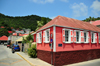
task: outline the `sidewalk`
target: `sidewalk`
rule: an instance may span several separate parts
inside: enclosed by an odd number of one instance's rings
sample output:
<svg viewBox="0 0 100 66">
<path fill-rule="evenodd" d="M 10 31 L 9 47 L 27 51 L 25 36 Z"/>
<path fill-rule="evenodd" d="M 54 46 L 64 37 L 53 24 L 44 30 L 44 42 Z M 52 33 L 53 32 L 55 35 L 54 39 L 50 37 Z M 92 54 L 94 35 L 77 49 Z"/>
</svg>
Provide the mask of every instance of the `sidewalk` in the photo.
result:
<svg viewBox="0 0 100 66">
<path fill-rule="evenodd" d="M 17 54 L 25 60 L 32 66 L 54 66 L 46 62 L 41 60 L 42 59 L 35 58 L 31 58 L 26 54 L 22 52 L 16 52 Z M 71 64 L 67 65 L 62 65 L 65 66 L 100 66 L 100 59 L 96 59 L 94 60 L 86 61 L 78 63 Z"/>
<path fill-rule="evenodd" d="M 41 60 L 42 59 L 34 58 L 30 58 L 26 53 L 20 52 L 16 52 L 19 56 L 20 54 L 20 58 L 21 57 L 29 63 L 30 65 L 35 66 L 52 66 L 52 65 L 46 62 Z"/>
</svg>

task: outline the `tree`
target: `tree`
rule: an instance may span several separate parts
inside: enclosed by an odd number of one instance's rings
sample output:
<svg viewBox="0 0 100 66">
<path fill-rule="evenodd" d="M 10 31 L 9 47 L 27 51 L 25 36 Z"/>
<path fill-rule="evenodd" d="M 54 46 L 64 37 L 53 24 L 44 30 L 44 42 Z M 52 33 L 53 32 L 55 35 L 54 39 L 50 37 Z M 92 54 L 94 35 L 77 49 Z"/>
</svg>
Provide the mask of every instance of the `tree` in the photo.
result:
<svg viewBox="0 0 100 66">
<path fill-rule="evenodd" d="M 30 33 L 26 38 L 26 40 L 23 36 L 23 40 L 22 43 L 30 44 L 29 45 L 30 48 L 33 40 L 33 37 Z"/>
<path fill-rule="evenodd" d="M 0 31 L 0 36 L 4 36 L 3 35 L 7 36 L 11 35 L 8 33 L 8 30 L 4 28 L 1 28 Z"/>
</svg>

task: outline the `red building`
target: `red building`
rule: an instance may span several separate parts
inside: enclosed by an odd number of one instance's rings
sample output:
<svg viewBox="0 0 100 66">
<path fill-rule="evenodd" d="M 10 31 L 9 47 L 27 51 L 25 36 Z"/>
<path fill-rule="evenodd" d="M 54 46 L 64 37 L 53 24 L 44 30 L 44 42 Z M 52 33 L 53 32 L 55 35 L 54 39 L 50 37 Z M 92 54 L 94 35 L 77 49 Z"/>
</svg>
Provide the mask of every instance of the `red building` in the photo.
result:
<svg viewBox="0 0 100 66">
<path fill-rule="evenodd" d="M 89 23 L 74 19 L 61 16 L 58 16 L 52 20 L 38 30 L 36 31 L 36 35 L 33 36 L 36 37 L 37 47 L 37 57 L 51 64 L 52 62 L 53 64 L 53 65 L 57 66 L 69 64 L 74 63 L 85 61 L 91 60 L 93 59 L 100 58 L 100 35 L 99 31 L 100 33 L 100 28 L 97 27 Z"/>
</svg>

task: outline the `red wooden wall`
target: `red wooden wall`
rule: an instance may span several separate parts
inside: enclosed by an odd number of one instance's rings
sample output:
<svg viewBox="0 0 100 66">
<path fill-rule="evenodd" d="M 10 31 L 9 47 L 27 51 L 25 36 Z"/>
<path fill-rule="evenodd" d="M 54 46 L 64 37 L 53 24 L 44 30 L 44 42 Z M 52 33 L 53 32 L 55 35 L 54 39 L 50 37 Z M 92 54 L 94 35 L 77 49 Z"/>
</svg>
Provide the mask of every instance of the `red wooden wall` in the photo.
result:
<svg viewBox="0 0 100 66">
<path fill-rule="evenodd" d="M 92 44 L 91 42 L 87 43 L 73 43 L 75 42 L 71 43 L 63 43 L 62 33 L 62 29 L 64 28 L 61 27 L 56 27 L 56 52 L 63 51 L 68 51 L 81 50 L 94 49 L 100 49 L 100 44 L 98 43 L 94 43 Z M 62 47 L 59 47 L 58 44 L 62 44 Z M 90 31 L 89 34 L 90 38 L 91 36 L 90 35 Z M 88 40 L 91 41 L 91 40 L 92 39 Z M 73 28 L 72 30 L 74 30 Z M 98 36 L 97 35 L 97 37 L 98 37 Z M 97 40 L 97 42 L 98 42 L 98 41 Z"/>
<path fill-rule="evenodd" d="M 40 50 L 51 51 L 49 44 L 51 43 L 47 43 L 43 42 L 43 31 L 47 30 L 45 29 L 43 30 L 42 31 L 42 43 L 37 43 L 37 50 Z M 46 29 L 50 29 L 50 34 L 53 33 L 53 27 L 48 28 Z M 40 32 L 41 32 L 41 31 L 40 30 Z"/>
</svg>

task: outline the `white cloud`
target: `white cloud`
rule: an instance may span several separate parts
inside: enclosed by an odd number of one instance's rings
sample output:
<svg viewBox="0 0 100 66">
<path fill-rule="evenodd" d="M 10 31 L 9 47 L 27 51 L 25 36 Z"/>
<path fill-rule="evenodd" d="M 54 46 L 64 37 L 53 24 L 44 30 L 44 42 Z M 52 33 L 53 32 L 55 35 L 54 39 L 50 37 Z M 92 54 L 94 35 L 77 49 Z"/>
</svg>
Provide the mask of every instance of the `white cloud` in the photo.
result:
<svg viewBox="0 0 100 66">
<path fill-rule="evenodd" d="M 68 2 L 68 0 L 67 0 L 61 0 L 59 1 Z"/>
<path fill-rule="evenodd" d="M 58 16 L 54 16 L 49 18 L 53 19 Z"/>
<path fill-rule="evenodd" d="M 97 0 L 95 0 L 91 6 L 90 8 L 94 9 L 91 11 L 97 16 L 99 16 L 100 14 L 100 2 Z"/>
<path fill-rule="evenodd" d="M 55 1 L 53 0 L 31 0 L 35 3 L 39 3 L 43 4 L 48 3 L 53 3 Z"/>
<path fill-rule="evenodd" d="M 73 9 L 73 11 L 74 17 L 87 16 L 88 12 L 88 7 L 83 3 L 78 4 L 74 3 L 71 8 Z"/>
</svg>

